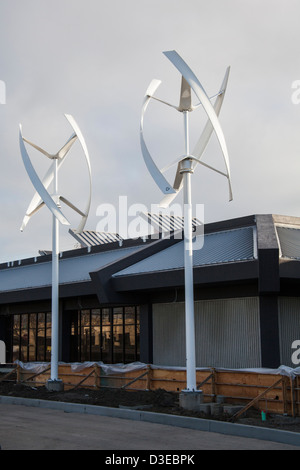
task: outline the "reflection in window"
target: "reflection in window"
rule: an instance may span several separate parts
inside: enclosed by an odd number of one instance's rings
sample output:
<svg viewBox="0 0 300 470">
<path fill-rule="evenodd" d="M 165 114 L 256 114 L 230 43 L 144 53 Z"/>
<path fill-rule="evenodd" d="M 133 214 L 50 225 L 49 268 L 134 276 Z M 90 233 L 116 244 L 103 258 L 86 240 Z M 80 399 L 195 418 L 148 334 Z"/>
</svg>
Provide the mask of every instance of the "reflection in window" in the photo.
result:
<svg viewBox="0 0 300 470">
<path fill-rule="evenodd" d="M 98 309 L 93 309 L 91 312 L 91 341 L 90 339 L 91 347 L 91 361 L 98 361 L 98 351 L 100 350 L 101 336 L 101 323 L 100 310 Z"/>
<path fill-rule="evenodd" d="M 19 314 L 13 316 L 12 345 L 13 343 L 12 360 L 14 361 L 18 359 L 25 362 L 32 362 L 37 361 L 42 362 L 46 361 L 49 362 L 51 357 L 51 313 L 46 313 L 41 313 Z"/>
<path fill-rule="evenodd" d="M 114 308 L 113 311 L 113 363 L 123 362 L 123 353 L 124 337 L 123 330 L 124 326 L 123 309 L 121 308 Z"/>
<path fill-rule="evenodd" d="M 34 314 L 30 314 L 29 317 L 29 343 L 28 348 L 29 346 L 28 356 L 28 360 L 31 361 L 35 361 L 36 359 L 36 349 L 37 343 L 36 339 L 37 325 L 37 316 Z"/>
<path fill-rule="evenodd" d="M 72 323 L 72 329 L 77 323 L 78 335 L 78 362 L 91 361 L 101 361 L 105 363 L 126 363 L 135 361 L 139 359 L 139 307 L 116 307 L 118 308 L 88 309 L 78 311 L 78 321 Z M 74 337 L 74 330 L 72 334 Z"/>
<path fill-rule="evenodd" d="M 70 359 L 81 362 L 88 361 L 101 361 L 107 364 L 112 363 L 127 363 L 139 360 L 140 352 L 140 335 L 139 306 L 125 307 L 87 309 L 76 311 L 70 325 Z M 13 315 L 12 324 L 12 361 L 19 360 L 25 362 L 50 362 L 51 358 L 51 313 L 46 312 Z"/>
<path fill-rule="evenodd" d="M 12 360 L 14 361 L 20 358 L 20 329 L 21 315 L 14 315 L 13 320 L 13 339 L 12 343 L 13 345 L 13 349 Z"/>
<path fill-rule="evenodd" d="M 99 357 L 104 363 L 108 363 L 112 362 L 111 357 L 111 350 L 112 352 L 111 344 L 112 346 L 111 337 L 111 318 L 110 309 L 106 308 L 107 309 L 102 309 L 101 314 L 101 335 L 100 352 Z"/>
<path fill-rule="evenodd" d="M 136 355 L 136 351 L 139 350 L 139 346 L 138 341 L 140 334 L 139 326 L 139 322 L 137 320 L 136 310 L 132 307 L 125 307 L 124 331 L 124 350 L 125 355 L 128 359 L 128 362 L 134 362 Z"/>
<path fill-rule="evenodd" d="M 49 312 L 47 313 L 46 314 L 46 318 L 45 337 L 46 337 L 45 342 L 45 360 L 46 362 L 50 362 L 51 360 L 51 328 L 52 316 L 50 312 Z"/>
<path fill-rule="evenodd" d="M 37 320 L 38 324 L 37 329 L 37 361 L 44 361 L 45 359 L 45 325 L 46 327 L 45 320 L 45 313 L 41 313 L 37 314 Z"/>
</svg>

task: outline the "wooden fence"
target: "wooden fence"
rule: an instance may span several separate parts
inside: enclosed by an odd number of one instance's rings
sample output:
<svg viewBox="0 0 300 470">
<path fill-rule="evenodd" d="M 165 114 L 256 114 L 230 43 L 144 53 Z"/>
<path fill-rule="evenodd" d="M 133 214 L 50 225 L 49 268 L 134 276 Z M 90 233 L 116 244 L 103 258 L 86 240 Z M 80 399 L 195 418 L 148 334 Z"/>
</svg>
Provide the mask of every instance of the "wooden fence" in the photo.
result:
<svg viewBox="0 0 300 470">
<path fill-rule="evenodd" d="M 228 370 L 210 368 L 197 370 L 197 388 L 203 390 L 204 402 L 215 402 L 218 396 L 223 396 L 226 403 L 245 405 L 245 410 L 251 406 L 257 409 L 272 413 L 284 414 L 292 416 L 300 416 L 300 380 L 298 375 L 293 379 L 289 376 L 254 371 Z M 186 373 L 184 369 L 166 368 L 149 365 L 144 365 L 130 370 L 114 367 L 113 372 L 107 372 L 106 368 L 96 363 L 78 370 L 73 370 L 72 364 L 59 364 L 59 378 L 64 382 L 64 391 L 79 388 L 98 389 L 102 387 L 115 388 L 122 388 L 128 390 L 154 390 L 161 389 L 177 393 L 186 387 Z M 2 376 L 1 380 L 11 380 L 36 386 L 45 385 L 50 376 L 50 365 L 38 372 L 33 372 L 22 367 L 18 364 L 13 364 L 10 371 Z"/>
</svg>

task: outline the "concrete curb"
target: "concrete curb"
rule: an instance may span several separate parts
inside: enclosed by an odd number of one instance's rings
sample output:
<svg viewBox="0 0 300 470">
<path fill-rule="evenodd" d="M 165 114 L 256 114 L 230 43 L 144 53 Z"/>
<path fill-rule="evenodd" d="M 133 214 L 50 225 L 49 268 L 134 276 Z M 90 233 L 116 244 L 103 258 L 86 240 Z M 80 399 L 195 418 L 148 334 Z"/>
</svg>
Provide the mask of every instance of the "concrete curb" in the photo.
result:
<svg viewBox="0 0 300 470">
<path fill-rule="evenodd" d="M 180 427 L 208 432 L 212 432 L 269 441 L 287 444 L 296 446 L 300 446 L 300 433 L 279 430 L 219 421 L 165 414 L 139 410 L 134 410 L 122 408 L 114 408 L 92 405 L 53 401 L 46 400 L 30 399 L 20 397 L 0 396 L 0 404 L 11 404 L 60 410 L 69 413 L 81 413 L 141 421 Z"/>
</svg>

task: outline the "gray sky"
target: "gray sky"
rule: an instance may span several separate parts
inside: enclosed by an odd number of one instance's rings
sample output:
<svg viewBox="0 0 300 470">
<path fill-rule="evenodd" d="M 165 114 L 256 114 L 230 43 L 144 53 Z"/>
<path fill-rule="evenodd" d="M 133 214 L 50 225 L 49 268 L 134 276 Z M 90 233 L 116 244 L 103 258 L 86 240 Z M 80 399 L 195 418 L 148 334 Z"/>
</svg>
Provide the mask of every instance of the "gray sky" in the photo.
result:
<svg viewBox="0 0 300 470">
<path fill-rule="evenodd" d="M 148 209 L 163 197 L 146 169 L 139 145 L 139 128 L 141 108 L 145 92 L 153 77 L 163 81 L 156 95 L 177 105 L 179 97 L 180 75 L 162 52 L 175 49 L 191 67 L 210 96 L 218 91 L 227 66 L 231 66 L 229 83 L 220 118 L 229 153 L 234 200 L 229 203 L 226 179 L 200 166 L 193 176 L 193 202 L 204 205 L 206 222 L 259 213 L 273 213 L 300 216 L 300 105 L 292 101 L 293 83 L 300 79 L 300 3 L 296 0 L 150 0 L 0 0 L 0 79 L 6 83 L 6 105 L 0 105 L 1 205 L 0 262 L 35 256 L 39 249 L 51 249 L 51 217 L 46 207 L 34 216 L 23 233 L 18 230 L 34 191 L 23 165 L 19 148 L 18 129 L 22 122 L 24 136 L 51 152 L 56 152 L 73 132 L 63 114 L 72 114 L 82 131 L 90 154 L 93 176 L 92 205 L 86 228 L 95 231 L 100 220 L 97 210 L 104 203 L 114 205 L 118 214 L 119 196 L 127 196 L 128 208 L 135 204 L 144 204 Z M 145 134 L 148 146 L 158 165 L 162 167 L 183 153 L 183 130 L 181 113 L 153 102 L 145 119 Z M 59 176 L 61 192 L 79 205 L 87 190 L 87 179 L 80 149 L 75 147 Z M 205 153 L 205 161 L 224 169 L 222 155 L 213 137 Z M 196 141 L 206 120 L 200 110 L 191 114 L 191 141 Z M 32 149 L 27 150 L 41 176 L 49 165 L 49 160 Z M 75 242 L 65 227 L 61 227 L 61 249 L 71 249 Z M 73 229 L 78 225 L 78 217 L 66 211 Z M 167 174 L 172 181 L 174 169 Z M 181 194 L 175 202 L 182 202 Z"/>
</svg>

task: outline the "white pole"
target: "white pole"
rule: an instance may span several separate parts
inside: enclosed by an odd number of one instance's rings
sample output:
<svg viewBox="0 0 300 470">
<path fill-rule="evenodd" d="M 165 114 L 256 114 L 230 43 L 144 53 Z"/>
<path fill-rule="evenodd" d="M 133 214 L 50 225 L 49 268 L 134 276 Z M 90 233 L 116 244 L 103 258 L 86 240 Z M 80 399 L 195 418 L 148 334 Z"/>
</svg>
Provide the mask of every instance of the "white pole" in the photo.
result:
<svg viewBox="0 0 300 470">
<path fill-rule="evenodd" d="M 195 347 L 195 335 L 194 312 L 194 299 L 193 276 L 193 256 L 192 233 L 192 212 L 191 189 L 191 176 L 193 172 L 192 165 L 192 160 L 186 158 L 182 163 L 181 170 L 183 174 L 184 198 L 184 256 L 185 278 L 185 312 L 186 334 L 186 368 L 187 390 L 190 391 L 196 391 L 196 370 Z M 184 111 L 185 151 L 185 155 L 189 156 L 189 144 L 188 121 L 188 111 Z"/>
<path fill-rule="evenodd" d="M 59 343 L 58 339 L 59 335 L 59 296 L 58 292 L 59 274 L 59 221 L 53 214 L 52 243 L 52 322 L 51 345 L 51 381 L 58 381 L 58 353 Z M 57 172 L 58 161 L 56 158 L 54 161 L 54 197 L 59 207 Z"/>
</svg>

